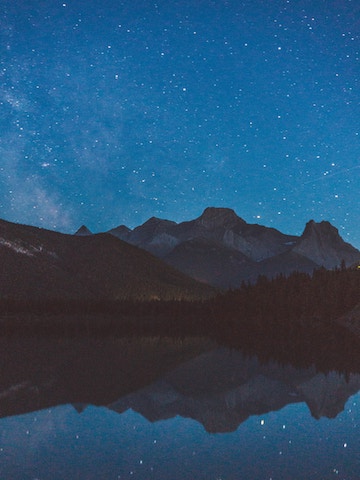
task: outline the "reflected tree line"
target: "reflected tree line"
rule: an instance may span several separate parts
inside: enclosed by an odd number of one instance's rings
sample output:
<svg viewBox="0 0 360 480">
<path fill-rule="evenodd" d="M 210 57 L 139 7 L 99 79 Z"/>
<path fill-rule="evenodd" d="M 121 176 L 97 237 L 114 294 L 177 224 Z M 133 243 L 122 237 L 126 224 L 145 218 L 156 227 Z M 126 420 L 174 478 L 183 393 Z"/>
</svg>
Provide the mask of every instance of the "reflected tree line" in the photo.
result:
<svg viewBox="0 0 360 480">
<path fill-rule="evenodd" d="M 265 362 L 271 359 L 283 363 L 292 363 L 304 368 L 315 364 L 319 370 L 360 371 L 360 336 L 353 333 L 337 319 L 360 303 L 360 270 L 356 268 L 347 269 L 344 267 L 330 271 L 320 267 L 312 275 L 296 272 L 288 276 L 280 275 L 273 279 L 260 276 L 255 284 L 243 283 L 239 289 L 228 291 L 206 301 L 135 301 L 130 299 L 118 301 L 100 300 L 79 300 L 1 299 L 0 334 L 9 336 L 30 335 L 103 336 L 109 335 L 124 336 L 166 336 L 184 338 L 190 336 L 206 336 L 227 347 L 239 349 L 251 355 L 255 353 Z"/>
</svg>

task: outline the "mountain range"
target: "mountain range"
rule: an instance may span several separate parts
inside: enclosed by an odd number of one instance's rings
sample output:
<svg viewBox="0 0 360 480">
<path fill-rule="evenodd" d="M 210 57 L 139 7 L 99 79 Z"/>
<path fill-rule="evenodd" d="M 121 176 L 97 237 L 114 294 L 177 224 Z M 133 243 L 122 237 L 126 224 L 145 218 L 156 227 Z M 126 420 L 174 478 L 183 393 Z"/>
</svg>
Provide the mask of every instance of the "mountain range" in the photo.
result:
<svg viewBox="0 0 360 480">
<path fill-rule="evenodd" d="M 301 236 L 287 235 L 273 228 L 248 223 L 237 215 L 232 209 L 210 207 L 205 209 L 201 216 L 193 220 L 180 223 L 153 217 L 132 230 L 123 225 L 109 231 L 112 235 L 149 252 L 194 279 L 221 288 L 238 288 L 244 280 L 254 282 L 261 274 L 271 278 L 280 273 L 287 275 L 293 271 L 298 271 L 312 273 L 314 269 L 322 266 L 328 269 L 340 266 L 343 261 L 347 267 L 360 261 L 360 252 L 340 237 L 338 230 L 327 221 L 317 222 L 311 220 L 307 223 Z M 92 234 L 83 226 L 77 233 L 81 234 Z"/>
<path fill-rule="evenodd" d="M 30 226 L 0 220 L 0 298 L 109 300 L 124 299 L 198 299 L 211 297 L 217 292 L 213 287 L 225 289 L 239 287 L 244 280 L 254 282 L 260 274 L 272 277 L 280 273 L 287 275 L 293 271 L 310 272 L 321 266 L 330 269 L 343 263 L 347 266 L 360 262 L 360 252 L 341 238 L 337 229 L 328 222 L 308 222 L 301 236 L 287 235 L 275 229 L 255 224 L 248 224 L 231 209 L 210 207 L 206 209 L 198 219 L 179 223 L 154 217 L 132 230 L 122 225 L 107 232 L 93 234 L 83 225 L 74 236 Z"/>
</svg>

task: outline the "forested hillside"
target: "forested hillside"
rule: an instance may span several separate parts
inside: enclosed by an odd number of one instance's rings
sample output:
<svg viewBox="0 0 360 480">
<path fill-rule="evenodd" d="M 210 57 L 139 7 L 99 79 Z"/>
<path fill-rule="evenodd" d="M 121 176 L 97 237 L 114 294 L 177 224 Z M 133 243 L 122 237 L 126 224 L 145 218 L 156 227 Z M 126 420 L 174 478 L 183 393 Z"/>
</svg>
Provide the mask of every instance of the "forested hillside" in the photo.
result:
<svg viewBox="0 0 360 480">
<path fill-rule="evenodd" d="M 312 276 L 308 274 L 295 272 L 287 277 L 280 275 L 273 279 L 269 279 L 261 275 L 255 285 L 243 284 L 240 289 L 230 291 L 214 300 L 214 308 L 223 313 L 229 319 L 251 318 L 255 321 L 275 321 L 289 323 L 294 321 L 301 322 L 320 320 L 329 322 L 355 307 L 360 301 L 360 268 L 327 270 L 323 267 L 314 272 Z"/>
</svg>

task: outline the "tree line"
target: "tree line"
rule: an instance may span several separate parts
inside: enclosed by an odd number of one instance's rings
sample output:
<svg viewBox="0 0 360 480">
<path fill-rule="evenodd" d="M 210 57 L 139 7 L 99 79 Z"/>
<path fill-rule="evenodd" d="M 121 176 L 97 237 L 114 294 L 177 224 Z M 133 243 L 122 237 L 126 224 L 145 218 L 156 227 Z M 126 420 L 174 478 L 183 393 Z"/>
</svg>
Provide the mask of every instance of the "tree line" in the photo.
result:
<svg viewBox="0 0 360 480">
<path fill-rule="evenodd" d="M 68 300 L 56 299 L 49 300 L 35 299 L 0 299 L 0 335 L 63 335 L 76 336 L 93 335 L 97 336 L 112 335 L 154 335 L 180 337 L 195 335 L 207 336 L 228 347 L 260 352 L 264 359 L 277 357 L 278 361 L 303 363 L 303 367 L 313 363 L 327 365 L 360 365 L 360 339 L 336 320 L 360 303 L 360 269 L 343 267 L 334 270 L 318 269 L 311 275 L 295 271 L 290 276 L 279 275 L 271 280 L 261 275 L 255 284 L 243 283 L 239 289 L 231 290 L 204 301 L 136 301 L 131 299 L 118 301 L 81 299 Z"/>
</svg>

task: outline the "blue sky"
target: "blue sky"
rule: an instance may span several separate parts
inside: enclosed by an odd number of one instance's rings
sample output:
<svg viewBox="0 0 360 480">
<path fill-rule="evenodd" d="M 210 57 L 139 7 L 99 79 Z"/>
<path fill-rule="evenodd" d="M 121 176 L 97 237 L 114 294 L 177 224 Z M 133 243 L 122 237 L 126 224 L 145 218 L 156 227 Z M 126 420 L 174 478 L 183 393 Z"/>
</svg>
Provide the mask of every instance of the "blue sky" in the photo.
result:
<svg viewBox="0 0 360 480">
<path fill-rule="evenodd" d="M 248 1 L 148 1 L 80 0 L 46 1 L 2 0 L 0 22 L 0 218 L 71 233 L 84 223 L 94 232 L 107 230 L 121 224 L 133 227 L 153 216 L 180 221 L 198 217 L 206 206 L 232 207 L 246 221 L 275 227 L 287 233 L 300 234 L 309 219 L 332 221 L 346 240 L 359 247 L 360 131 L 359 113 L 360 7 L 356 1 L 302 0 Z"/>
</svg>

